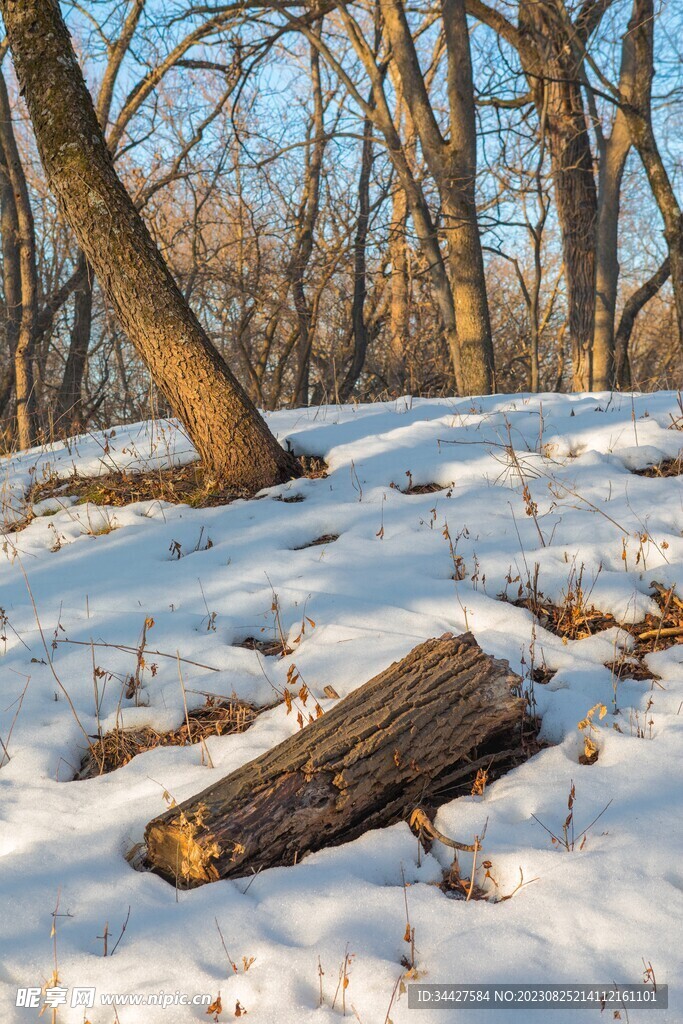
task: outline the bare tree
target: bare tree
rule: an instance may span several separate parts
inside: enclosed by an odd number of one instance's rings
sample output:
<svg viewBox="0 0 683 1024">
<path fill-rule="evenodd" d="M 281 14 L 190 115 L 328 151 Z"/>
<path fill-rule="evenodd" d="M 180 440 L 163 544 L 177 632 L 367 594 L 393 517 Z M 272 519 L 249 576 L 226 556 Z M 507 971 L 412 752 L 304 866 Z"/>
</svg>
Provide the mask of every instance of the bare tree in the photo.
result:
<svg viewBox="0 0 683 1024">
<path fill-rule="evenodd" d="M 612 0 L 584 0 L 573 23 L 569 19 L 563 0 L 519 0 L 517 26 L 508 20 L 501 12 L 479 0 L 466 0 L 468 12 L 500 34 L 517 52 L 539 119 L 543 121 L 548 138 L 558 219 L 561 226 L 568 297 L 569 331 L 572 349 L 573 387 L 577 390 L 590 389 L 592 374 L 592 348 L 595 312 L 595 267 L 597 216 L 597 196 L 588 124 L 583 97 L 583 54 L 585 46 Z"/>
<path fill-rule="evenodd" d="M 179 291 L 136 208 L 118 178 L 56 0 L 28 0 L 17 6 L 12 0 L 1 0 L 0 4 L 17 75 L 27 103 L 46 175 L 86 256 L 97 274 L 126 332 L 147 363 L 155 380 L 188 430 L 208 470 L 226 482 L 245 488 L 257 488 L 281 481 L 296 471 L 292 459 L 277 443 L 241 387 L 218 354 Z"/>
<path fill-rule="evenodd" d="M 636 68 L 632 95 L 622 95 L 616 90 L 633 142 L 642 162 L 654 197 L 664 222 L 665 236 L 669 252 L 669 260 L 678 328 L 679 344 L 683 347 L 683 213 L 661 154 L 652 123 L 652 83 L 654 75 L 654 0 L 634 0 L 629 32 L 633 36 L 634 56 Z"/>
<path fill-rule="evenodd" d="M 14 352 L 14 382 L 16 397 L 16 413 L 19 443 L 26 449 L 34 443 L 36 422 L 33 360 L 38 291 L 33 214 L 26 181 L 13 128 L 10 104 L 4 76 L 0 70 L 0 147 L 3 153 L 9 187 L 6 202 L 14 204 L 14 211 L 11 216 L 15 226 L 21 296 L 20 316 Z"/>
</svg>

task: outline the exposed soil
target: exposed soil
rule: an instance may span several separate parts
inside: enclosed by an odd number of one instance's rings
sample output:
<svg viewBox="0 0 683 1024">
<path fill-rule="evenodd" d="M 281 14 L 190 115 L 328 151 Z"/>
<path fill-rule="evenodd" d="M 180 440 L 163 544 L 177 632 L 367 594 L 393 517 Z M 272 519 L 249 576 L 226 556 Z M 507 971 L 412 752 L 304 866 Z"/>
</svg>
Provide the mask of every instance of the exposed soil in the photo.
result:
<svg viewBox="0 0 683 1024">
<path fill-rule="evenodd" d="M 339 539 L 339 534 L 325 534 L 307 543 L 294 548 L 291 550 L 304 550 L 311 547 L 327 545 L 334 542 Z"/>
<path fill-rule="evenodd" d="M 292 653 L 292 649 L 287 646 L 284 642 L 278 639 L 260 639 L 252 637 L 248 637 L 243 640 L 233 643 L 232 646 L 241 647 L 250 650 L 257 651 L 266 657 L 284 657 Z"/>
<path fill-rule="evenodd" d="M 434 482 L 423 484 L 412 484 L 412 474 L 406 473 L 409 482 L 407 487 L 401 487 L 394 483 L 389 484 L 392 489 L 400 490 L 402 494 L 411 495 L 421 495 L 435 493 L 442 491 L 447 491 L 449 498 L 452 491 L 452 486 L 447 486 Z"/>
</svg>

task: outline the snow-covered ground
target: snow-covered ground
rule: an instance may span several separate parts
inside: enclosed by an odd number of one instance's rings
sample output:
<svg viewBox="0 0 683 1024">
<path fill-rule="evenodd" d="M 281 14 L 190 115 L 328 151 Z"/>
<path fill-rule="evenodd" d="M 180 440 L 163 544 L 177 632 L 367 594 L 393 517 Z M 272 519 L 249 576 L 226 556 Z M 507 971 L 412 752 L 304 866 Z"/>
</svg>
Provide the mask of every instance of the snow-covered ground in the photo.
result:
<svg viewBox="0 0 683 1024">
<path fill-rule="evenodd" d="M 629 1009 L 629 1021 L 683 1022 L 683 835 L 682 831 L 683 643 L 650 657 L 653 680 L 616 679 L 608 664 L 628 638 L 619 631 L 568 643 L 536 626 L 529 611 L 500 601 L 536 573 L 545 598 L 559 603 L 579 572 L 591 604 L 627 623 L 655 611 L 650 582 L 683 588 L 683 491 L 680 477 L 653 480 L 630 472 L 679 454 L 683 440 L 676 394 L 647 395 L 500 396 L 474 400 L 422 400 L 280 412 L 267 416 L 272 430 L 297 451 L 326 458 L 330 476 L 291 482 L 250 501 L 205 510 L 148 501 L 110 510 L 51 498 L 27 528 L 13 533 L 31 480 L 191 460 L 191 446 L 171 422 L 138 424 L 16 456 L 0 463 L 0 485 L 6 533 L 0 540 L 0 734 L 10 759 L 0 750 L 0 1020 L 5 1024 L 37 1019 L 38 1010 L 16 1007 L 16 989 L 49 983 L 56 958 L 69 1003 L 75 986 L 98 988 L 93 1009 L 58 1006 L 58 1022 L 114 1024 L 114 1010 L 99 1004 L 100 993 L 222 995 L 222 1020 L 232 1020 L 238 1000 L 254 1024 L 319 1024 L 340 1020 L 339 968 L 349 953 L 346 1015 L 367 1024 L 384 1023 L 407 947 L 403 872 L 421 982 L 642 982 L 645 961 L 669 988 L 669 1010 Z M 405 823 L 367 834 L 355 842 L 309 856 L 297 865 L 179 893 L 159 877 L 134 870 L 126 859 L 150 820 L 165 809 L 165 792 L 183 801 L 298 729 L 282 705 L 262 714 L 246 733 L 208 739 L 211 768 L 197 746 L 157 748 L 103 778 L 72 781 L 85 745 L 75 714 L 89 734 L 97 733 L 93 664 L 106 673 L 98 678 L 101 725 L 177 727 L 184 715 L 176 652 L 190 704 L 198 707 L 207 692 L 269 703 L 293 662 L 324 710 L 333 704 L 323 690 L 330 684 L 342 698 L 425 638 L 471 628 L 482 647 L 527 677 L 530 663 L 557 670 L 548 684 L 533 687 L 547 748 L 476 797 L 462 797 L 441 808 L 435 821 L 443 833 L 468 841 L 488 823 L 483 855 L 503 895 L 534 879 L 506 902 L 453 901 L 434 885 L 451 859 L 438 843 L 417 865 L 417 843 Z M 402 993 L 387 1014 L 393 1022 L 524 1021 L 525 1011 L 410 1010 Z M 117 1007 L 120 1024 L 175 1024 L 208 1019 L 205 1006 Z M 532 816 L 561 830 L 572 779 L 576 788 L 575 817 L 578 832 L 608 806 L 580 851 L 559 850 Z M 135 670 L 135 654 L 99 644 L 137 646 L 145 618 L 153 618 L 147 645 L 172 657 L 148 656 L 139 707 L 122 697 L 120 680 Z M 274 636 L 274 594 L 294 653 L 280 660 L 232 644 L 248 636 Z M 600 759 L 591 766 L 578 763 L 583 743 L 577 724 L 596 703 L 608 709 L 593 733 Z M 612 1009 L 540 1011 L 534 1021 L 613 1020 Z M 102 956 L 105 926 L 111 951 L 130 910 L 128 924 L 114 955 Z M 538 509 L 537 521 L 525 513 L 524 480 Z M 456 583 L 445 524 L 463 568 Z M 405 494 L 408 485 L 441 484 L 436 493 Z M 301 547 L 325 534 L 340 538 L 322 546 Z M 511 440 L 519 469 L 504 450 Z M 237 972 L 228 963 L 219 928 Z"/>
</svg>

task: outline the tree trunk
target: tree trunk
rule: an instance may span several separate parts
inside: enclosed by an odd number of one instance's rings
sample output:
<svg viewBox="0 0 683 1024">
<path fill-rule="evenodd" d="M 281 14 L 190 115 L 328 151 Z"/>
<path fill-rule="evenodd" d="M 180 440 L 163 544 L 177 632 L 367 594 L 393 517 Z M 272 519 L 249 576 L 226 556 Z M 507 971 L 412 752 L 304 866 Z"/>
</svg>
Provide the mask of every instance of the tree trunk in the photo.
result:
<svg viewBox="0 0 683 1024">
<path fill-rule="evenodd" d="M 444 33 L 446 38 L 448 99 L 450 118 L 450 139 L 441 162 L 440 190 L 449 249 L 449 264 L 453 291 L 462 375 L 467 394 L 490 394 L 495 388 L 494 356 L 483 257 L 477 216 L 475 190 L 477 161 L 477 142 L 473 74 L 469 41 L 469 34 L 464 0 L 442 0 Z"/>
<path fill-rule="evenodd" d="M 668 256 L 651 277 L 632 293 L 629 297 L 624 306 L 616 334 L 615 346 L 616 382 L 620 389 L 630 388 L 632 384 L 630 368 L 629 349 L 630 340 L 637 316 L 648 302 L 656 295 L 670 276 L 670 260 Z"/>
<path fill-rule="evenodd" d="M 18 443 L 21 448 L 30 448 L 36 440 L 36 400 L 33 369 L 37 299 L 37 277 L 34 222 L 26 180 L 20 158 L 12 123 L 12 114 L 4 77 L 0 70 L 0 138 L 6 162 L 7 172 L 14 198 L 17 219 L 19 264 L 21 288 L 21 312 L 14 356 L 14 376 Z"/>
<path fill-rule="evenodd" d="M 621 186 L 625 165 L 631 146 L 631 139 L 624 111 L 617 109 L 609 139 L 603 141 L 600 133 L 600 157 L 598 183 L 598 211 L 596 249 L 596 302 L 593 347 L 593 389 L 607 390 L 615 387 L 616 377 L 615 348 L 615 317 L 620 269 L 618 259 L 618 235 Z M 619 85 L 621 96 L 631 97 L 633 88 L 635 71 L 635 56 L 631 32 L 627 31 L 623 37 Z"/>
<path fill-rule="evenodd" d="M 449 345 L 458 349 L 456 376 L 462 394 L 490 394 L 494 387 L 494 359 L 483 261 L 475 201 L 476 155 L 476 134 L 474 92 L 468 30 L 464 0 L 443 0 L 443 22 L 448 62 L 448 100 L 450 120 L 450 139 L 443 137 L 430 100 L 403 4 L 396 0 L 381 0 L 386 28 L 400 77 L 402 92 L 420 142 L 425 159 L 441 198 L 448 249 L 449 282 L 452 293 L 455 320 L 454 329 L 444 320 Z"/>
<path fill-rule="evenodd" d="M 628 132 L 618 115 L 618 120 L 601 159 L 599 175 L 599 204 L 596 255 L 596 301 L 593 343 L 593 372 L 592 387 L 597 390 L 609 390 L 615 385 L 615 316 L 620 268 L 618 260 L 618 231 L 621 183 L 630 144 Z M 627 143 L 623 138 L 624 133 L 627 137 Z"/>
<path fill-rule="evenodd" d="M 137 210 L 117 176 L 56 0 L 0 0 L 0 4 L 19 82 L 27 102 L 47 180 L 129 338 L 147 364 L 152 376 L 185 426 L 209 472 L 229 485 L 250 490 L 278 483 L 297 472 L 292 457 L 281 448 L 203 330 L 181 294 Z"/>
<path fill-rule="evenodd" d="M 653 129 L 651 107 L 651 94 L 654 71 L 654 0 L 634 0 L 632 17 L 629 23 L 629 31 L 632 35 L 635 54 L 636 72 L 632 98 L 622 105 L 633 143 L 641 159 L 654 197 L 664 222 L 664 233 L 669 251 L 670 269 L 680 344 L 683 348 L 683 213 L 661 155 Z"/>
<path fill-rule="evenodd" d="M 383 827 L 408 816 L 417 805 L 476 772 L 478 757 L 488 765 L 515 732 L 513 746 L 519 748 L 524 701 L 517 696 L 522 682 L 505 663 L 484 654 L 470 633 L 427 641 L 347 697 L 314 723 L 189 800 L 150 822 L 145 831 L 148 861 L 157 872 L 178 885 L 193 886 L 263 868 L 292 863 L 310 851 L 350 840 L 373 828 Z"/>
<path fill-rule="evenodd" d="M 351 365 L 339 390 L 339 400 L 344 403 L 348 401 L 361 374 L 365 361 L 369 340 L 369 332 L 365 314 L 365 304 L 367 296 L 366 263 L 366 251 L 370 212 L 370 179 L 373 161 L 372 121 L 366 117 L 364 124 L 358 191 L 359 210 L 354 240 L 352 317 L 353 349 Z"/>
<path fill-rule="evenodd" d="M 544 0 L 523 0 L 519 9 L 519 29 L 530 45 L 521 47 L 522 63 L 539 116 L 544 118 L 549 146 L 558 220 L 561 228 L 568 299 L 568 315 L 573 367 L 573 389 L 579 391 L 590 389 L 592 382 L 592 347 L 595 307 L 595 251 L 597 220 L 597 198 L 589 133 L 582 97 L 580 73 L 581 60 L 554 3 Z"/>
<path fill-rule="evenodd" d="M 21 281 L 18 238 L 19 232 L 15 199 L 1 137 L 0 134 L 0 230 L 2 246 L 4 309 L 4 336 L 7 347 L 8 361 L 0 387 L 0 418 L 5 419 L 14 386 L 14 360 L 21 318 Z M 8 423 L 3 432 L 10 427 Z"/>
<path fill-rule="evenodd" d="M 83 253 L 79 253 L 77 269 L 82 275 L 82 280 L 75 293 L 73 326 L 71 332 L 69 349 L 61 384 L 57 398 L 54 419 L 54 426 L 68 435 L 83 428 L 82 385 L 90 342 L 92 318 L 93 280 L 88 271 L 87 261 Z"/>
<path fill-rule="evenodd" d="M 324 124 L 324 109 L 319 52 L 312 44 L 310 50 L 310 64 L 313 95 L 313 112 L 310 125 L 310 136 L 306 161 L 304 187 L 298 215 L 294 251 L 288 273 L 291 281 L 293 298 L 299 327 L 296 354 L 296 377 L 293 398 L 293 406 L 307 406 L 309 402 L 310 366 L 312 347 L 312 322 L 310 305 L 305 292 L 305 275 L 313 250 L 314 234 L 319 212 L 322 165 L 325 147 Z M 316 30 L 316 34 L 321 34 L 323 28 L 321 23 Z"/>
<path fill-rule="evenodd" d="M 409 320 L 409 299 L 410 295 L 407 241 L 407 220 L 408 208 L 406 194 L 401 184 L 397 182 L 393 192 L 388 246 L 391 264 L 390 287 L 388 364 L 386 377 L 391 391 L 400 394 L 404 391 L 405 384 L 405 350 L 408 338 Z"/>
</svg>

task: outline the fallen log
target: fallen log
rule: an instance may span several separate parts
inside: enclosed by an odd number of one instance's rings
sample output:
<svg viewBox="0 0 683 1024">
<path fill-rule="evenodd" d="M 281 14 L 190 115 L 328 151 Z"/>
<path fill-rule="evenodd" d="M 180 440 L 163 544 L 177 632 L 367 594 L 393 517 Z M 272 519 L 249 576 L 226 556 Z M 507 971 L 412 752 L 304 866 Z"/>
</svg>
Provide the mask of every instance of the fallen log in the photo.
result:
<svg viewBox="0 0 683 1024">
<path fill-rule="evenodd" d="M 523 706 L 520 677 L 511 672 L 508 663 L 485 655 L 471 634 L 428 640 L 339 702 L 334 708 L 296 734 L 193 797 L 151 821 L 146 828 L 147 865 L 177 886 L 190 887 L 272 866 L 291 864 L 308 852 L 350 840 L 368 830 L 394 823 L 462 777 L 475 775 L 477 766 L 516 751 L 500 747 L 520 746 Z"/>
</svg>

